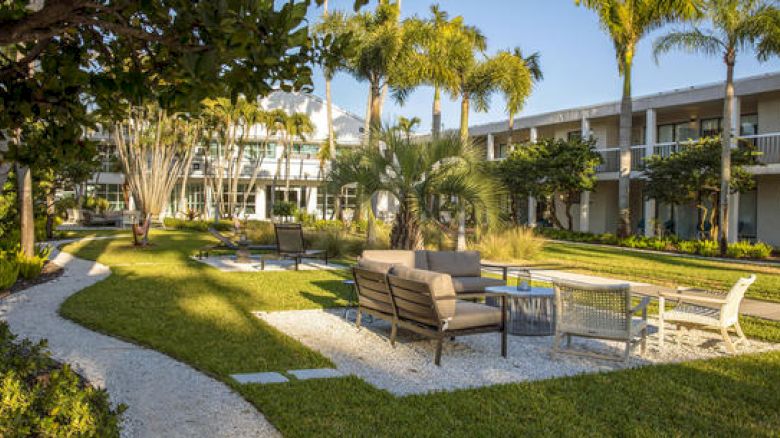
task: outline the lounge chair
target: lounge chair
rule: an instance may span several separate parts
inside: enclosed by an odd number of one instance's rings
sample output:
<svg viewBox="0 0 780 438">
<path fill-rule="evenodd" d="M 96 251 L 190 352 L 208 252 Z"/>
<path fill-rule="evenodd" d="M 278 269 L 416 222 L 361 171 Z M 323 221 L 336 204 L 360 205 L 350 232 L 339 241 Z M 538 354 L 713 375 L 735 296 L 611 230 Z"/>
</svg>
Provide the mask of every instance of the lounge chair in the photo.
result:
<svg viewBox="0 0 780 438">
<path fill-rule="evenodd" d="M 647 334 L 647 307 L 651 297 L 644 297 L 638 305 L 632 306 L 632 296 L 629 284 L 605 285 L 593 285 L 584 283 L 564 281 L 554 281 L 554 287 L 556 306 L 556 323 L 553 353 L 566 352 L 573 354 L 585 355 L 603 359 L 621 359 L 627 362 L 632 348 L 637 342 L 641 342 L 641 352 L 645 353 Z M 564 336 L 567 340 L 567 347 L 571 346 L 571 336 L 605 339 L 625 342 L 624 354 L 620 357 L 575 350 L 568 348 L 564 350 L 559 347 Z M 641 312 L 641 318 L 637 319 L 634 315 Z"/>
<path fill-rule="evenodd" d="M 739 324 L 739 307 L 746 291 L 757 280 L 754 274 L 746 278 L 740 278 L 727 294 L 716 294 L 692 288 L 678 288 L 676 292 L 663 292 L 659 294 L 659 346 L 664 347 L 664 326 L 666 322 L 673 323 L 685 328 L 693 326 L 709 327 L 720 331 L 729 353 L 736 354 L 735 342 L 748 342 Z M 740 339 L 736 341 L 732 341 L 728 331 L 733 327 Z M 665 309 L 666 299 L 676 301 L 676 306 L 670 310 Z"/>
<path fill-rule="evenodd" d="M 306 249 L 305 241 L 301 224 L 274 224 L 276 239 L 276 253 L 282 258 L 286 258 L 294 260 L 295 264 L 295 270 L 299 270 L 299 265 L 304 257 L 311 258 L 319 258 L 324 259 L 325 264 L 328 265 L 328 255 L 326 250 L 316 249 Z"/>
<path fill-rule="evenodd" d="M 356 319 L 356 326 L 360 328 L 363 314 L 368 314 L 375 318 L 383 319 L 393 324 L 391 337 L 394 341 L 396 328 L 395 324 L 395 311 L 390 293 L 390 289 L 387 279 L 387 274 L 392 266 L 389 265 L 381 266 L 377 264 L 370 264 L 362 266 L 354 267 L 353 272 L 358 299 L 358 305 Z"/>
</svg>

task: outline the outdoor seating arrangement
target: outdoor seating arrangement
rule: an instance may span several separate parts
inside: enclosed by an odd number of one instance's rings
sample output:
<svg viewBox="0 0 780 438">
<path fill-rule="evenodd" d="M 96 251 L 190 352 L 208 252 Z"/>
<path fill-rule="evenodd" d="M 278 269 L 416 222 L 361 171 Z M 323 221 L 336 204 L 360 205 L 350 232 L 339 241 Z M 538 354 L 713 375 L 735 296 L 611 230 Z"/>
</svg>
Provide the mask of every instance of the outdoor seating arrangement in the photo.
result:
<svg viewBox="0 0 780 438">
<path fill-rule="evenodd" d="M 732 354 L 736 353 L 735 342 L 748 342 L 739 324 L 739 308 L 746 291 L 756 280 L 755 274 L 739 279 L 727 294 L 715 294 L 692 288 L 678 288 L 676 292 L 668 292 L 659 294 L 659 346 L 664 347 L 664 326 L 666 322 L 677 324 L 681 328 L 697 326 L 719 330 L 728 350 Z M 666 299 L 676 301 L 675 307 L 669 311 L 665 309 Z M 730 327 L 734 329 L 739 337 L 738 341 L 732 341 L 728 331 Z M 678 341 L 681 333 L 678 333 Z"/>
<path fill-rule="evenodd" d="M 363 265 L 353 269 L 359 301 L 356 325 L 360 328 L 361 314 L 365 313 L 389 321 L 391 325 L 390 342 L 394 347 L 398 328 L 403 328 L 433 339 L 437 341 L 434 361 L 436 365 L 440 365 L 443 342 L 445 338 L 491 332 L 501 332 L 501 353 L 504 358 L 507 354 L 506 306 L 505 297 L 501 294 L 490 294 L 502 298 L 500 308 L 458 300 L 451 276 L 447 274 L 372 261 L 363 261 Z"/>
<path fill-rule="evenodd" d="M 295 271 L 299 270 L 299 265 L 304 257 L 311 258 L 322 258 L 327 266 L 328 262 L 328 254 L 326 250 L 318 249 L 307 249 L 302 227 L 300 223 L 278 224 L 277 222 L 274 226 L 276 241 L 276 254 L 280 257 L 294 260 L 295 264 Z"/>
<path fill-rule="evenodd" d="M 621 359 L 621 357 L 611 356 L 576 350 L 569 348 L 564 350 L 559 347 L 564 336 L 567 340 L 567 347 L 571 347 L 572 336 L 604 339 L 625 342 L 625 348 L 622 360 L 627 362 L 632 348 L 637 342 L 641 342 L 641 353 L 646 351 L 647 326 L 647 307 L 651 297 L 644 297 L 637 306 L 632 306 L 632 296 L 629 284 L 607 285 L 594 285 L 576 282 L 553 281 L 557 315 L 553 353 L 565 352 L 607 359 Z M 634 315 L 641 312 L 641 319 L 636 319 Z"/>
<path fill-rule="evenodd" d="M 372 261 L 410 268 L 449 274 L 456 294 L 461 298 L 469 298 L 486 295 L 485 288 L 492 286 L 502 286 L 506 283 L 500 279 L 482 277 L 482 263 L 480 253 L 476 251 L 437 251 L 419 250 L 415 251 L 407 250 L 365 250 L 362 254 L 359 262 Z"/>
</svg>

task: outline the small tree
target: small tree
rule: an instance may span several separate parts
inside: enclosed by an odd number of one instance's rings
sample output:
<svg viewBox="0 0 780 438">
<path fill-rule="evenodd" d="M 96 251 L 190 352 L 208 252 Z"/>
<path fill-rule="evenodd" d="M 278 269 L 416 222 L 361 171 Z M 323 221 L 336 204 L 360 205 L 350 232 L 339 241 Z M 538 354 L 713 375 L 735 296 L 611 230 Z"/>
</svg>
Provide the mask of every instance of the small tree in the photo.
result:
<svg viewBox="0 0 780 438">
<path fill-rule="evenodd" d="M 718 232 L 717 209 L 719 197 L 721 196 L 721 148 L 719 137 L 701 139 L 697 142 L 685 146 L 680 150 L 667 157 L 653 155 L 646 160 L 645 173 L 647 177 L 645 188 L 645 197 L 655 199 L 659 202 L 675 205 L 685 204 L 693 202 L 700 213 L 698 228 L 700 234 L 714 240 Z M 743 144 L 732 152 L 730 193 L 744 192 L 754 187 L 754 180 L 751 174 L 745 170 L 743 166 L 756 164 L 755 153 L 748 145 Z M 712 224 L 708 231 L 706 223 Z"/>
</svg>

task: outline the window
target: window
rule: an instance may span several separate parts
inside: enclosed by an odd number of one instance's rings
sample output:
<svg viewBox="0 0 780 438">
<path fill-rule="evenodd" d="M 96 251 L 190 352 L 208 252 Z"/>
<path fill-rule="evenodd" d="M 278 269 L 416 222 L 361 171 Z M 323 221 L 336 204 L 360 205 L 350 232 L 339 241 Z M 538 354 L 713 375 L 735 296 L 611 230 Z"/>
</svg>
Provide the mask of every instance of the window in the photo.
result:
<svg viewBox="0 0 780 438">
<path fill-rule="evenodd" d="M 680 142 L 698 138 L 698 133 L 696 129 L 691 128 L 689 122 L 678 123 L 659 125 L 657 128 L 657 139 L 658 143 L 663 143 Z"/>
<path fill-rule="evenodd" d="M 185 213 L 188 211 L 192 211 L 198 213 L 205 213 L 205 200 L 203 192 L 203 183 L 192 183 L 186 185 L 186 191 L 185 195 L 186 199 L 186 211 L 181 211 L 178 204 L 181 196 L 181 184 L 176 184 L 169 200 L 169 211 Z"/>
<path fill-rule="evenodd" d="M 497 159 L 506 158 L 507 154 L 507 145 L 505 144 L 494 144 L 494 158 Z"/>
<path fill-rule="evenodd" d="M 291 158 L 298 158 L 313 159 L 317 158 L 319 150 L 319 145 L 313 144 L 293 144 L 291 152 Z"/>
<path fill-rule="evenodd" d="M 109 211 L 122 211 L 125 207 L 124 197 L 121 184 L 92 184 L 87 187 L 87 195 L 107 199 L 109 203 Z"/>
<path fill-rule="evenodd" d="M 120 166 L 115 146 L 110 144 L 98 144 L 98 157 L 101 164 L 100 172 L 120 172 Z"/>
<path fill-rule="evenodd" d="M 256 160 L 262 157 L 269 158 L 275 158 L 276 152 L 276 143 L 258 143 L 254 142 L 247 144 L 244 157 L 249 160 L 252 161 Z"/>
<path fill-rule="evenodd" d="M 569 131 L 567 134 L 567 140 L 570 141 L 574 141 L 582 139 L 582 133 L 579 129 L 574 131 Z"/>
<path fill-rule="evenodd" d="M 708 137 L 717 136 L 721 134 L 722 128 L 721 124 L 722 118 L 713 118 L 709 119 L 702 119 L 700 126 L 700 137 Z"/>
<path fill-rule="evenodd" d="M 753 190 L 741 194 L 739 200 L 738 206 L 739 210 L 738 218 L 738 239 L 743 240 L 755 240 L 757 236 L 757 192 Z"/>
<path fill-rule="evenodd" d="M 244 204 L 244 198 L 247 191 L 248 185 L 239 183 L 237 186 L 236 199 L 236 209 L 241 210 Z M 253 189 L 247 197 L 246 208 L 242 213 L 252 215 L 255 213 L 255 199 L 256 191 Z M 231 196 L 230 188 L 230 184 L 225 184 L 223 190 L 223 204 L 226 209 L 229 204 Z M 241 213 L 238 211 L 234 213 Z"/>
<path fill-rule="evenodd" d="M 755 113 L 750 115 L 745 115 L 741 116 L 740 131 L 740 135 L 746 136 L 749 135 L 758 135 L 758 117 Z"/>
</svg>

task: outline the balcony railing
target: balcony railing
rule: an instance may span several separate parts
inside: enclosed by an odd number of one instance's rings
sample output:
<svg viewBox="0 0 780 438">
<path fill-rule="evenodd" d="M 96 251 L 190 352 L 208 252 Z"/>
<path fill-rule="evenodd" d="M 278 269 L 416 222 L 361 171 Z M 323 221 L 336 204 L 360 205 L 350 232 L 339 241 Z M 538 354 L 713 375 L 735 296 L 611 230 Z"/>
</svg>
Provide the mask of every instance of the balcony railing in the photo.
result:
<svg viewBox="0 0 780 438">
<path fill-rule="evenodd" d="M 764 164 L 776 164 L 780 163 L 780 132 L 773 133 L 769 133 L 755 135 L 741 136 L 739 141 L 743 141 L 756 147 L 760 154 L 758 158 L 759 161 Z"/>
<path fill-rule="evenodd" d="M 607 148 L 597 150 L 602 156 L 602 164 L 597 167 L 597 172 L 620 172 L 620 148 Z M 631 166 L 632 170 L 642 169 L 644 166 L 643 162 L 645 155 L 645 146 L 640 145 L 631 147 Z"/>
</svg>

